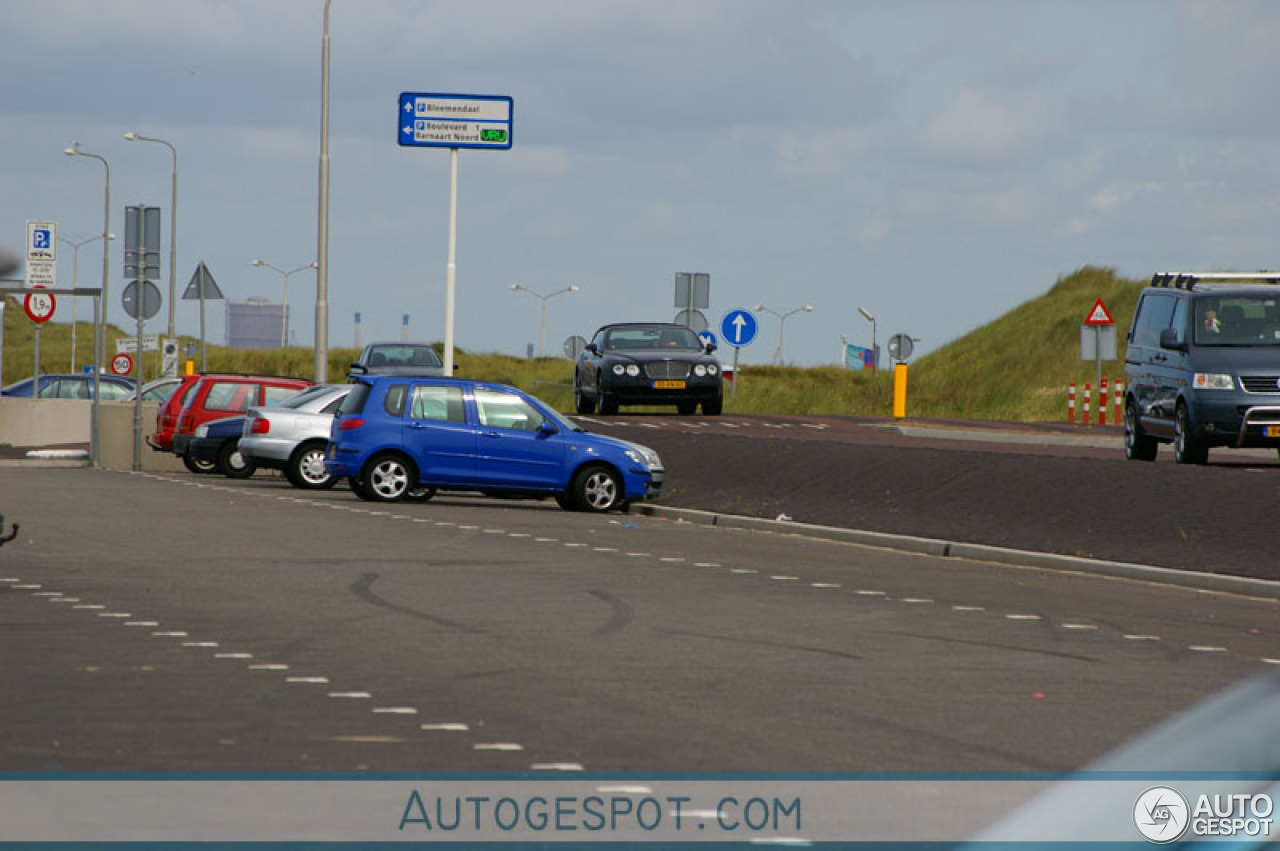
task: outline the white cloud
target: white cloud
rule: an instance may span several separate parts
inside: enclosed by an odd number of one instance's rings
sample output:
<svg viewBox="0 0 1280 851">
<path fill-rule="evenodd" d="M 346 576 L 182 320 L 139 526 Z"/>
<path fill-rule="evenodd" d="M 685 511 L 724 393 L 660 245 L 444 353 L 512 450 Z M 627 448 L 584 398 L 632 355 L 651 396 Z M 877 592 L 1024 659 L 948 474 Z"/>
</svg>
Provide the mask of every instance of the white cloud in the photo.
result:
<svg viewBox="0 0 1280 851">
<path fill-rule="evenodd" d="M 1004 168 L 1042 156 L 1063 142 L 1068 135 L 1067 126 L 1060 109 L 1050 101 L 1031 96 L 1010 104 L 999 104 L 983 91 L 965 88 L 959 91 L 950 104 L 914 132 L 909 139 L 909 145 L 924 158 L 938 163 L 983 168 Z"/>
</svg>

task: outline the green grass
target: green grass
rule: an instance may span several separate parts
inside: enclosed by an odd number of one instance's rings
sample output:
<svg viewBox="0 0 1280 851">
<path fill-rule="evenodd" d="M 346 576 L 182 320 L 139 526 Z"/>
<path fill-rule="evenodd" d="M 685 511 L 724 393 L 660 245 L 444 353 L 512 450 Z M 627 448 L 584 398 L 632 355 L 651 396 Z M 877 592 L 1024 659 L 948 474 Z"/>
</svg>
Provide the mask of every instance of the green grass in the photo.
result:
<svg viewBox="0 0 1280 851">
<path fill-rule="evenodd" d="M 1104 363 L 1104 377 L 1119 377 L 1123 358 L 1123 339 L 1144 282 L 1120 279 L 1109 268 L 1085 267 L 1057 280 L 1046 293 L 910 364 L 908 373 L 907 416 L 1026 421 L 1066 420 L 1066 384 L 1095 382 L 1095 364 L 1079 360 L 1080 324 L 1097 298 L 1103 299 L 1116 322 L 1120 361 Z M 893 370 L 851 371 L 836 367 L 803 368 L 752 365 L 741 367 L 735 394 L 726 393 L 726 413 L 843 414 L 891 417 L 893 408 Z M 454 353 L 460 375 L 518 386 L 566 412 L 572 408 L 572 362 L 558 358 L 528 359 L 458 350 Z M 313 377 L 315 359 L 311 349 L 297 348 L 245 351 L 210 345 L 208 352 L 209 370 Z M 4 384 L 32 374 L 34 326 L 17 301 L 10 299 L 4 314 Z M 41 332 L 41 372 L 62 372 L 70 368 L 70 323 L 49 322 Z M 341 380 L 357 349 L 330 349 L 329 379 Z M 77 323 L 77 360 L 85 363 L 92 349 L 92 327 L 84 321 Z M 149 352 L 144 365 L 147 379 L 159 372 L 159 355 Z M 109 329 L 108 352 L 115 353 L 115 338 L 133 335 L 114 327 Z"/>
</svg>

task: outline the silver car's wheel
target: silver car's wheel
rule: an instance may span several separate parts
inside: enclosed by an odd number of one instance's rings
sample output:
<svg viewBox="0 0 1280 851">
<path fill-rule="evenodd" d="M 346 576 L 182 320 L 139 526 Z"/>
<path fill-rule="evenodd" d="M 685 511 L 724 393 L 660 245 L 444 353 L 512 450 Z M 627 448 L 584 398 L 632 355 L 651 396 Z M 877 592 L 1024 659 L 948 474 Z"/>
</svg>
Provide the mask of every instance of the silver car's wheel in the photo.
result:
<svg viewBox="0 0 1280 851">
<path fill-rule="evenodd" d="M 579 509 L 594 512 L 604 512 L 619 506 L 623 500 L 623 490 L 622 483 L 617 474 L 607 467 L 599 466 L 591 466 L 583 469 L 576 475 L 571 488 L 573 499 Z"/>
<path fill-rule="evenodd" d="M 368 496 L 377 501 L 397 501 L 404 498 L 415 482 L 416 475 L 401 457 L 394 455 L 381 455 L 371 460 L 362 472 L 361 481 Z"/>
<path fill-rule="evenodd" d="M 291 484 L 301 489 L 324 489 L 332 487 L 336 482 L 337 478 L 329 472 L 325 464 L 326 452 L 326 443 L 312 443 L 299 448 L 290 459 L 286 468 L 286 475 Z"/>
</svg>

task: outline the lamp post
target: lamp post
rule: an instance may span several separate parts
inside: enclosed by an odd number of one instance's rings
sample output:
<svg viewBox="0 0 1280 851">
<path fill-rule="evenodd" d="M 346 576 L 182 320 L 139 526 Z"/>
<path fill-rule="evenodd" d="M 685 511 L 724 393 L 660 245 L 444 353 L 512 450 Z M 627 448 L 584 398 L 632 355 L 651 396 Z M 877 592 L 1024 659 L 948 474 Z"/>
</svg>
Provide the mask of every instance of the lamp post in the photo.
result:
<svg viewBox="0 0 1280 851">
<path fill-rule="evenodd" d="M 95 235 L 77 242 L 59 236 L 59 241 L 71 246 L 73 250 L 73 289 L 78 289 L 78 252 L 81 247 L 92 242 L 103 239 L 103 235 Z M 76 344 L 77 298 L 73 293 L 72 300 L 71 345 L 70 354 L 70 371 L 75 372 L 76 354 Z M 113 239 L 115 235 L 108 235 L 108 239 Z"/>
<path fill-rule="evenodd" d="M 91 463 L 96 467 L 99 463 L 99 424 L 100 375 L 105 363 L 106 332 L 108 305 L 110 218 L 110 165 L 104 157 L 82 151 L 77 141 L 63 151 L 68 156 L 83 156 L 100 161 L 105 168 L 104 198 L 103 251 L 100 306 L 95 305 L 95 347 L 94 400 L 91 409 Z"/>
<path fill-rule="evenodd" d="M 172 143 L 162 139 L 144 136 L 134 132 L 123 133 L 125 140 L 151 142 L 164 145 L 169 148 L 172 158 L 171 190 L 169 274 L 168 315 L 167 335 L 171 339 L 175 337 L 176 260 L 176 226 L 178 187 L 178 159 L 176 149 Z"/>
<path fill-rule="evenodd" d="M 878 368 L 878 352 L 876 348 L 876 317 L 862 307 L 858 307 L 858 312 L 867 320 L 872 324 L 872 344 L 871 348 L 872 354 L 872 364 L 873 374 Z"/>
<path fill-rule="evenodd" d="M 561 294 L 576 292 L 581 288 L 575 285 L 570 285 L 562 289 L 543 295 L 525 286 L 518 284 L 512 284 L 509 289 L 514 292 L 523 291 L 541 300 L 541 316 L 540 331 L 539 358 L 545 357 L 545 347 L 547 303 L 549 299 Z"/>
<path fill-rule="evenodd" d="M 266 267 L 283 276 L 283 304 L 281 338 L 281 347 L 287 347 L 288 306 L 289 302 L 288 295 L 289 278 L 295 273 L 316 268 L 318 264 L 314 262 L 286 271 L 268 262 L 258 259 L 251 260 L 251 265 L 257 267 Z"/>
<path fill-rule="evenodd" d="M 772 314 L 780 319 L 780 327 L 778 344 L 773 361 L 774 365 L 781 365 L 785 330 L 785 322 L 788 317 L 800 312 L 812 312 L 814 308 L 810 305 L 805 305 L 801 307 L 793 309 L 784 313 L 779 313 L 761 304 L 757 304 L 754 309 L 757 312 L 766 312 Z"/>
<path fill-rule="evenodd" d="M 332 0 L 324 0 L 321 66 L 321 118 L 318 178 L 317 252 L 316 266 L 317 270 L 315 317 L 314 362 L 314 381 L 325 384 L 328 380 L 328 262 L 329 212 L 329 143 L 330 9 Z"/>
</svg>

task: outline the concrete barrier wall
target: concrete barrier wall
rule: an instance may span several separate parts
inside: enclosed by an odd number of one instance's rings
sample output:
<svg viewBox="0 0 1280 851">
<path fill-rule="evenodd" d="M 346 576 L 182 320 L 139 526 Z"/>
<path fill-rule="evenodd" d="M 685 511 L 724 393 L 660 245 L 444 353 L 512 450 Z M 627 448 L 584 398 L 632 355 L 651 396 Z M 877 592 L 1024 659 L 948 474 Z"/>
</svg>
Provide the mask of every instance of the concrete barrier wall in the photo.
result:
<svg viewBox="0 0 1280 851">
<path fill-rule="evenodd" d="M 82 400 L 0 397 L 0 444 L 35 448 L 67 444 L 81 444 L 88 448 L 91 438 L 91 401 Z M 134 404 L 130 402 L 100 402 L 100 434 L 99 465 L 108 469 L 132 469 L 134 460 Z M 181 471 L 186 469 L 173 454 L 154 451 L 144 441 L 140 459 L 142 469 L 150 471 Z M 158 404 L 145 402 L 142 407 L 142 432 L 144 437 L 154 431 Z"/>
</svg>

